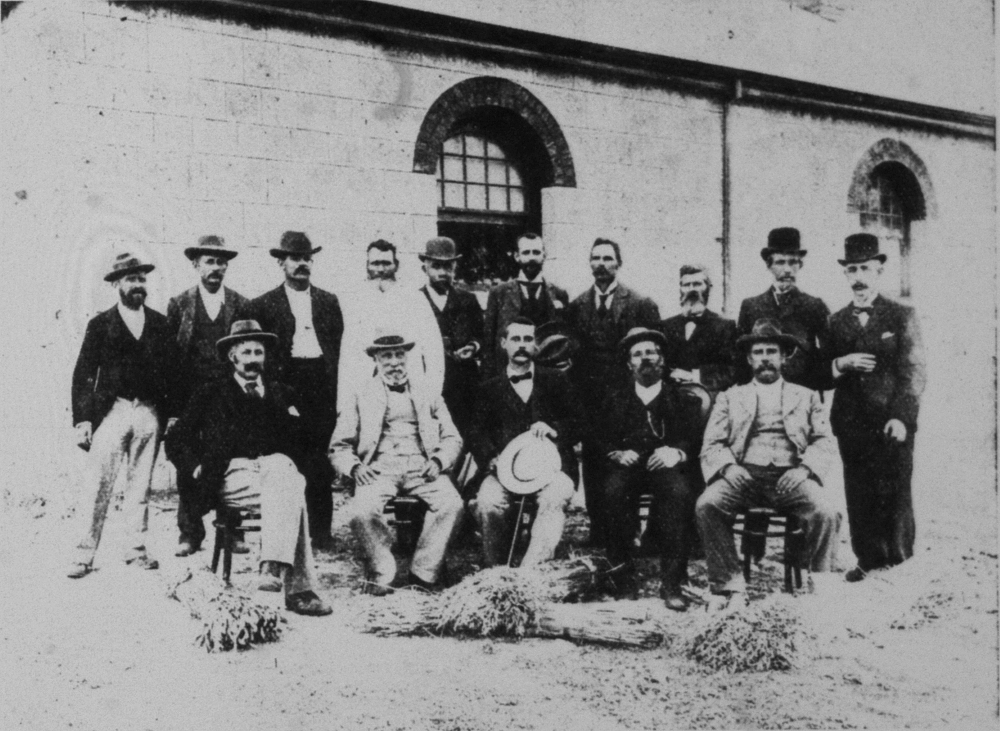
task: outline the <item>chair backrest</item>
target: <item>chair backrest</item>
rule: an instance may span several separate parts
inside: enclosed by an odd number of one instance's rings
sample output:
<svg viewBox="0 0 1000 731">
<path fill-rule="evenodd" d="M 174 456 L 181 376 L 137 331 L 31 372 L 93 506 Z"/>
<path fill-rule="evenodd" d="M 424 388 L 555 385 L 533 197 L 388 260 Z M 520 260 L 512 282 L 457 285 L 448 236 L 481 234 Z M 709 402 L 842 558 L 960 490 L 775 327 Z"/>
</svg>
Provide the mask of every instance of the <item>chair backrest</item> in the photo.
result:
<svg viewBox="0 0 1000 731">
<path fill-rule="evenodd" d="M 711 393 L 702 385 L 695 383 L 678 384 L 678 390 L 682 396 L 687 396 L 693 401 L 698 401 L 698 428 L 703 432 L 707 424 L 713 404 L 713 398 Z"/>
</svg>

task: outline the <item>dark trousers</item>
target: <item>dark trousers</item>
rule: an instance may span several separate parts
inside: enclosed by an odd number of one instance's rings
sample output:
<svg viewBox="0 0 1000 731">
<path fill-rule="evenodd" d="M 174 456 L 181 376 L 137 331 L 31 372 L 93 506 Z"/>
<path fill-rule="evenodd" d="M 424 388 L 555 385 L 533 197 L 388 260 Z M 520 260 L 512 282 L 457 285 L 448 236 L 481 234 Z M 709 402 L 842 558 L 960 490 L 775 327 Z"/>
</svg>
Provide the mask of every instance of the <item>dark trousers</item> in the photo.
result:
<svg viewBox="0 0 1000 731">
<path fill-rule="evenodd" d="M 913 435 L 909 434 L 902 444 L 891 441 L 879 430 L 866 434 L 840 435 L 838 441 L 843 464 L 846 501 L 852 548 L 862 569 L 866 571 L 901 563 L 912 556 L 915 533 L 915 522 L 912 503 L 911 484 L 913 465 Z"/>
<path fill-rule="evenodd" d="M 195 548 L 200 547 L 205 538 L 205 530 L 202 517 L 209 512 L 211 508 L 206 502 L 201 492 L 199 483 L 192 475 L 183 473 L 178 469 L 177 474 L 178 506 L 177 523 L 179 531 L 179 542 L 190 542 Z"/>
<path fill-rule="evenodd" d="M 662 569 L 666 572 L 669 561 L 686 565 L 691 545 L 695 495 L 688 477 L 681 469 L 647 471 L 643 463 L 628 468 L 613 464 L 605 467 L 605 482 L 604 503 L 607 531 L 607 555 L 610 562 L 616 566 L 627 562 L 631 556 L 639 525 L 638 502 L 643 492 L 654 495 L 649 517 L 649 526 L 655 525 L 658 533 Z"/>
<path fill-rule="evenodd" d="M 603 547 L 607 545 L 607 525 L 605 499 L 607 472 L 607 454 L 585 441 L 582 446 L 581 459 L 581 466 L 585 503 L 590 525 L 590 542 L 596 546 Z"/>
<path fill-rule="evenodd" d="M 292 358 L 282 376 L 285 383 L 294 388 L 299 398 L 303 446 L 306 457 L 302 472 L 306 480 L 305 495 L 310 534 L 314 541 L 322 541 L 331 535 L 333 516 L 332 484 L 334 473 L 328 457 L 329 444 L 336 422 L 336 395 L 331 386 L 325 362 L 322 358 L 310 359 L 300 359 Z"/>
</svg>

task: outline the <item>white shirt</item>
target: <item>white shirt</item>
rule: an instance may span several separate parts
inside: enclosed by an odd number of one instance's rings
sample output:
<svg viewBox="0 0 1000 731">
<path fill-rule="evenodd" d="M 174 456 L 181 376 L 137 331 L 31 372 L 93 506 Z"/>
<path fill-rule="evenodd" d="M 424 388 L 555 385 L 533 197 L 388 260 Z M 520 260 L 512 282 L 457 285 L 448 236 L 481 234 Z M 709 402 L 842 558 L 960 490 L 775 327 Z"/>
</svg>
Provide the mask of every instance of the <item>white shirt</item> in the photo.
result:
<svg viewBox="0 0 1000 731">
<path fill-rule="evenodd" d="M 242 390 L 246 393 L 246 386 L 250 383 L 257 383 L 257 391 L 260 396 L 263 397 L 265 392 L 263 381 L 259 378 L 251 379 L 246 379 L 234 372 L 234 378 Z"/>
<path fill-rule="evenodd" d="M 764 384 L 754 379 L 753 383 L 757 391 L 758 403 L 758 411 L 765 410 L 775 411 L 780 411 L 781 407 L 782 388 L 783 380 L 780 376 L 774 383 L 768 384 Z"/>
<path fill-rule="evenodd" d="M 211 293 L 200 283 L 198 287 L 202 303 L 205 308 L 210 320 L 215 321 L 224 303 L 224 290 L 221 285 L 215 294 Z"/>
<path fill-rule="evenodd" d="M 426 290 L 431 300 L 438 309 L 438 310 L 443 311 L 447 303 L 449 291 L 447 291 L 443 294 L 439 294 L 428 282 Z"/>
<path fill-rule="evenodd" d="M 119 302 L 117 306 L 119 313 L 130 332 L 136 340 L 141 339 L 145 323 L 145 310 L 143 306 L 137 310 L 133 310 L 125 306 L 123 303 Z"/>
<path fill-rule="evenodd" d="M 541 297 L 541 291 L 544 286 L 544 279 L 541 272 L 533 279 L 529 280 L 524 274 L 522 270 L 518 275 L 517 280 L 520 286 L 520 290 L 523 297 L 528 298 L 529 296 L 527 284 L 529 283 L 541 285 L 537 291 Z"/>
<path fill-rule="evenodd" d="M 527 372 L 531 373 L 532 377 L 528 379 L 521 380 L 516 383 L 511 383 L 512 387 L 525 404 L 527 403 L 533 391 L 533 386 L 535 374 L 534 365 L 532 362 Z M 521 375 L 514 372 L 509 364 L 507 370 L 507 377 Z"/>
<path fill-rule="evenodd" d="M 646 406 L 658 397 L 662 390 L 662 379 L 651 386 L 646 387 L 637 382 L 634 385 L 636 394 Z"/>
<path fill-rule="evenodd" d="M 594 290 L 594 301 L 595 307 L 600 308 L 601 296 L 606 296 L 606 307 L 610 309 L 618 283 L 617 278 L 608 287 L 606 291 L 602 293 L 599 288 L 595 285 Z"/>
<path fill-rule="evenodd" d="M 298 291 L 291 288 L 286 283 L 284 287 L 295 321 L 296 325 L 291 354 L 293 358 L 321 358 L 323 354 L 317 339 L 313 323 L 311 293 L 310 287 L 303 291 Z"/>
</svg>

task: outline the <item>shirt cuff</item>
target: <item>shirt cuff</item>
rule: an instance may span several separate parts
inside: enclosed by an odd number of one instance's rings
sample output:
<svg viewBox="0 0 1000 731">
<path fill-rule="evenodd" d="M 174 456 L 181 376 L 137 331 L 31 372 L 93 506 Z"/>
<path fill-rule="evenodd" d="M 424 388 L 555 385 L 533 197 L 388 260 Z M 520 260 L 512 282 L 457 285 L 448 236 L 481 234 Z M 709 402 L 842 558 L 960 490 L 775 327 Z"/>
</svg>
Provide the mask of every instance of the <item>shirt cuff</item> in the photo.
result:
<svg viewBox="0 0 1000 731">
<path fill-rule="evenodd" d="M 837 358 L 834 358 L 831 363 L 832 373 L 833 378 L 836 379 L 840 378 L 844 373 L 837 367 L 836 362 Z"/>
</svg>

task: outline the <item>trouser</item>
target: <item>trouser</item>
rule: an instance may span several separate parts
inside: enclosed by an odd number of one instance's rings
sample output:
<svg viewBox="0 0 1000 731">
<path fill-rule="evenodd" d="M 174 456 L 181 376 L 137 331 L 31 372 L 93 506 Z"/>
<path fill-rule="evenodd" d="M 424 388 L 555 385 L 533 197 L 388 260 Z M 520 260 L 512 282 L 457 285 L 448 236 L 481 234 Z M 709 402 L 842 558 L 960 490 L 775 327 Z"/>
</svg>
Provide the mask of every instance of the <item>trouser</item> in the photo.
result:
<svg viewBox="0 0 1000 731">
<path fill-rule="evenodd" d="M 126 560 L 146 554 L 146 536 L 148 524 L 148 500 L 151 488 L 152 475 L 160 439 L 160 427 L 155 408 L 149 402 L 131 401 L 119 398 L 94 433 L 77 513 L 81 522 L 80 531 L 81 537 L 77 545 L 77 561 L 91 566 L 97 550 L 115 484 L 123 461 L 127 466 L 127 479 L 124 491 L 123 509 L 130 537 Z"/>
<path fill-rule="evenodd" d="M 294 388 L 299 398 L 297 406 L 300 412 L 301 444 L 305 454 L 302 473 L 306 481 L 305 496 L 311 536 L 316 540 L 323 540 L 331 535 L 333 516 L 332 484 L 334 473 L 328 458 L 329 443 L 336 423 L 336 395 L 331 386 L 325 362 L 323 358 L 305 359 L 294 358 L 289 361 L 282 378 L 286 384 Z"/>
<path fill-rule="evenodd" d="M 423 456 L 398 458 L 378 458 L 370 465 L 380 472 L 380 477 L 368 485 L 356 485 L 352 508 L 351 525 L 369 563 L 371 581 L 387 586 L 395 578 L 396 564 L 392 552 L 393 534 L 384 514 L 385 506 L 389 499 L 399 494 L 417 497 L 425 502 L 428 508 L 409 571 L 418 578 L 429 583 L 436 583 L 445 558 L 446 551 L 459 523 L 463 508 L 463 502 L 449 477 L 443 474 L 429 482 L 418 474 L 426 462 Z"/>
<path fill-rule="evenodd" d="M 290 458 L 282 454 L 273 454 L 255 459 L 236 458 L 230 461 L 223 484 L 222 501 L 226 506 L 240 508 L 260 506 L 261 516 L 261 562 L 270 561 L 289 565 L 291 569 L 286 576 L 286 593 L 291 594 L 312 590 L 315 583 L 312 554 L 304 495 L 305 480 Z"/>
<path fill-rule="evenodd" d="M 890 440 L 879 431 L 862 436 L 841 436 L 838 440 L 844 468 L 845 495 L 852 546 L 860 567 L 865 571 L 898 564 L 912 556 L 915 536 L 915 522 L 912 502 L 911 483 L 913 464 L 913 434 L 908 435 L 906 441 L 901 444 Z"/>
<path fill-rule="evenodd" d="M 590 525 L 590 541 L 597 546 L 605 546 L 607 542 L 607 527 L 605 499 L 607 455 L 593 445 L 585 441 L 582 446 L 581 457 L 581 469 L 585 503 Z"/>
<path fill-rule="evenodd" d="M 177 523 L 179 531 L 179 542 L 188 542 L 196 547 L 200 547 L 206 536 L 203 517 L 210 509 L 206 504 L 201 494 L 199 482 L 191 475 L 178 470 L 177 475 L 178 504 L 177 515 Z"/>
<path fill-rule="evenodd" d="M 781 475 L 790 468 L 744 465 L 754 479 L 747 489 L 735 488 L 723 479 L 714 480 L 698 500 L 695 508 L 698 527 L 706 554 L 710 584 L 714 591 L 745 591 L 745 583 L 732 532 L 736 514 L 750 507 L 766 507 L 797 516 L 805 532 L 805 549 L 801 558 L 805 568 L 815 572 L 832 570 L 835 562 L 841 516 L 830 504 L 823 488 L 815 480 L 807 479 L 795 488 L 783 494 L 777 494 L 776 484 Z"/>
<path fill-rule="evenodd" d="M 565 521 L 565 510 L 574 492 L 573 480 L 567 475 L 559 471 L 537 494 L 537 512 L 531 528 L 531 537 L 528 548 L 521 562 L 521 566 L 532 566 L 552 558 L 561 538 Z M 506 516 L 520 496 L 508 492 L 492 474 L 484 479 L 477 497 L 476 513 L 482 530 L 484 563 L 486 567 L 506 563 L 510 547 Z"/>
<path fill-rule="evenodd" d="M 653 495 L 648 524 L 654 526 L 658 536 L 662 571 L 667 572 L 669 565 L 679 565 L 685 569 L 692 542 L 691 528 L 695 497 L 688 476 L 680 469 L 646 470 L 644 465 L 625 467 L 610 464 L 607 468 L 605 500 L 607 519 L 607 556 L 612 565 L 617 566 L 629 562 L 639 525 L 639 497 L 646 492 Z M 683 577 L 671 577 L 679 580 Z"/>
</svg>

